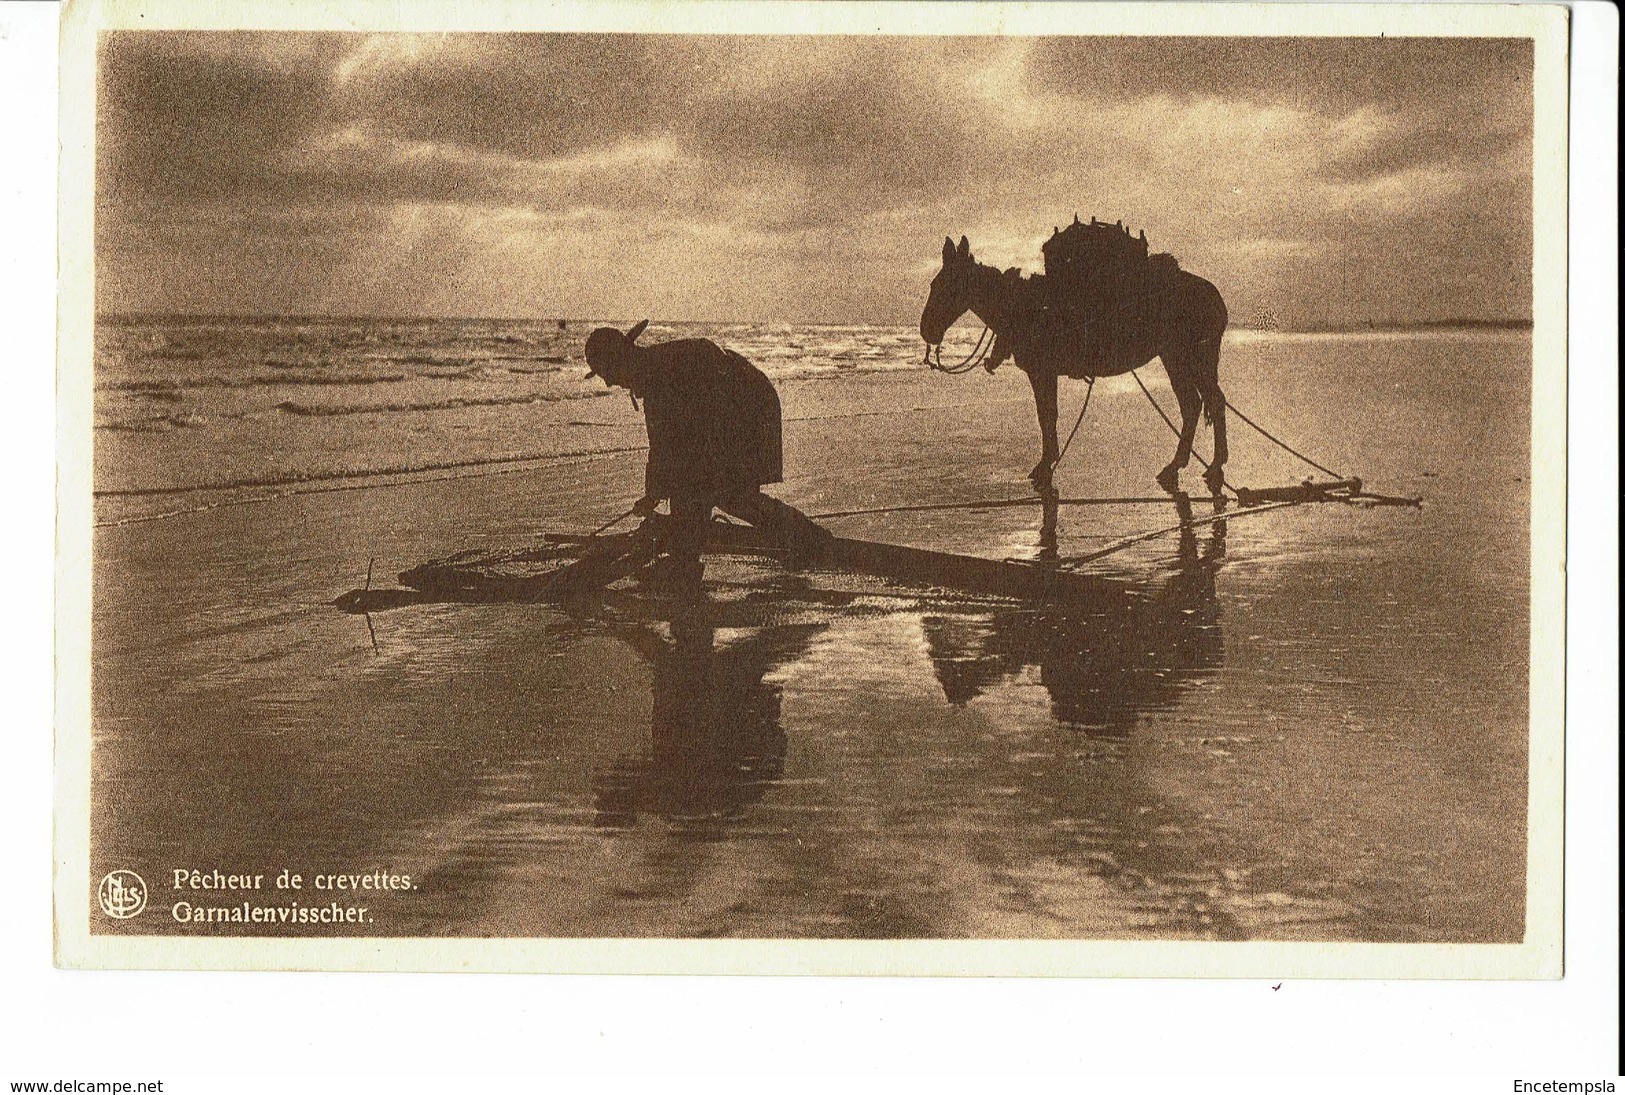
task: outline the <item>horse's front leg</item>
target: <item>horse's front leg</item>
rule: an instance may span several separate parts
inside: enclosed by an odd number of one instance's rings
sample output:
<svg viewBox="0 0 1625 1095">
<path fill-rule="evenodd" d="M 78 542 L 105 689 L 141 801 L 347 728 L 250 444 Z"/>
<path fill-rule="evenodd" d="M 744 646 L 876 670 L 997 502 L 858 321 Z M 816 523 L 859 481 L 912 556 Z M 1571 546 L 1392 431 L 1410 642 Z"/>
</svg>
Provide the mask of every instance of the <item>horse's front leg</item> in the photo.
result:
<svg viewBox="0 0 1625 1095">
<path fill-rule="evenodd" d="M 1057 432 L 1058 400 L 1058 378 L 1055 371 L 1042 368 L 1035 368 L 1027 372 L 1035 397 L 1035 405 L 1042 437 L 1042 457 L 1029 474 L 1029 478 L 1040 491 L 1051 488 L 1054 469 L 1059 459 L 1059 448 Z"/>
</svg>

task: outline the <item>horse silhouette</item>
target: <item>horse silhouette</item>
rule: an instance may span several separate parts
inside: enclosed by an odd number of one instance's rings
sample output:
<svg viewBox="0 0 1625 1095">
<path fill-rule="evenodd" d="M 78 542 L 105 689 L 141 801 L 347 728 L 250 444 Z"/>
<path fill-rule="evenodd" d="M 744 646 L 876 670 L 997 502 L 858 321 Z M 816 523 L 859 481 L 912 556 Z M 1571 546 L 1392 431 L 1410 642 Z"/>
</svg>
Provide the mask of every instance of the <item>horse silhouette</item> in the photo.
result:
<svg viewBox="0 0 1625 1095">
<path fill-rule="evenodd" d="M 1224 396 L 1218 380 L 1218 358 L 1229 315 L 1221 295 L 1210 282 L 1172 264 L 1150 266 L 1137 290 L 1133 313 L 1108 313 L 1093 322 L 1105 329 L 1086 333 L 1085 326 L 1044 275 L 1024 276 L 977 262 L 964 235 L 957 246 L 945 238 L 941 269 L 933 279 L 919 325 L 929 364 L 931 348 L 939 347 L 948 327 L 968 311 L 974 313 L 995 335 L 995 349 L 987 364 L 990 370 L 1008 356 L 1030 378 L 1042 435 L 1042 455 L 1028 476 L 1040 490 L 1050 487 L 1059 452 L 1057 433 L 1058 377 L 1085 379 L 1125 374 L 1160 356 L 1179 404 L 1183 422 L 1174 457 L 1156 478 L 1165 489 L 1176 489 L 1179 471 L 1187 465 L 1200 412 L 1205 411 L 1214 431 L 1214 457 L 1203 478 L 1215 494 L 1222 488 L 1227 449 Z M 1090 352 L 1089 337 L 1110 345 L 1112 353 Z"/>
</svg>

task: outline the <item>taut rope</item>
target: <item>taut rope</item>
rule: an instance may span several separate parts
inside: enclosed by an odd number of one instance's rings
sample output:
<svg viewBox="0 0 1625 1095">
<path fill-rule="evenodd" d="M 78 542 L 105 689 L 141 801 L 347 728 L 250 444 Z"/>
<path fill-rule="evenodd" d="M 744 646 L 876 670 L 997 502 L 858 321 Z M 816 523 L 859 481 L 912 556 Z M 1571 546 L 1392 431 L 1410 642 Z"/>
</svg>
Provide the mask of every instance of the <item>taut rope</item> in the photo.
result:
<svg viewBox="0 0 1625 1095">
<path fill-rule="evenodd" d="M 1138 375 L 1138 370 L 1130 370 L 1131 375 L 1159 416 L 1176 436 L 1183 439 L 1183 435 L 1179 427 L 1175 426 L 1171 419 L 1163 410 L 1158 402 Z M 1203 457 L 1195 449 L 1193 444 L 1190 451 L 1190 456 L 1196 460 L 1205 470 L 1211 467 L 1210 462 Z M 1232 489 L 1230 484 L 1227 480 L 1221 484 L 1221 489 Z"/>
<path fill-rule="evenodd" d="M 1069 449 L 1071 444 L 1081 425 L 1089 406 L 1094 384 L 1094 378 L 1084 378 L 1087 385 L 1085 398 L 1076 421 L 1066 441 L 1061 448 L 1052 469 L 1057 468 Z"/>
<path fill-rule="evenodd" d="M 1312 467 L 1336 479 L 1347 478 L 1341 474 L 1328 468 L 1296 450 L 1266 430 L 1226 399 L 1225 407 L 1233 412 L 1247 424 L 1267 439 Z"/>
</svg>

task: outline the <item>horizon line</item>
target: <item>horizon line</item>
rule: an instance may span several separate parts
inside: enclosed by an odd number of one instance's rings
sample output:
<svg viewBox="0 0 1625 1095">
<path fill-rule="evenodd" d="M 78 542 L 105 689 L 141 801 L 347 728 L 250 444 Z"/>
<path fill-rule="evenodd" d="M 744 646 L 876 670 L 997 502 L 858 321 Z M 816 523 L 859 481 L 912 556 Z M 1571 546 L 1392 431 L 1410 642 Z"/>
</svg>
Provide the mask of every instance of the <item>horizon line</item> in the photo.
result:
<svg viewBox="0 0 1625 1095">
<path fill-rule="evenodd" d="M 306 312 L 196 312 L 152 310 L 95 312 L 95 323 L 135 320 L 287 322 L 291 321 L 416 323 L 475 322 L 554 324 L 561 322 L 570 326 L 628 318 L 611 316 L 566 316 L 406 315 Z M 1306 333 L 1357 333 L 1363 331 L 1396 331 L 1426 329 L 1467 328 L 1530 329 L 1534 320 L 1529 317 L 1449 317 L 1440 319 L 1402 320 L 1360 320 L 1343 323 L 1275 324 L 1264 326 L 1233 322 L 1227 329 L 1254 332 Z M 889 323 L 784 320 L 780 319 L 654 319 L 651 324 L 662 326 L 727 325 L 781 325 L 811 327 L 913 327 L 913 321 L 905 320 Z"/>
</svg>

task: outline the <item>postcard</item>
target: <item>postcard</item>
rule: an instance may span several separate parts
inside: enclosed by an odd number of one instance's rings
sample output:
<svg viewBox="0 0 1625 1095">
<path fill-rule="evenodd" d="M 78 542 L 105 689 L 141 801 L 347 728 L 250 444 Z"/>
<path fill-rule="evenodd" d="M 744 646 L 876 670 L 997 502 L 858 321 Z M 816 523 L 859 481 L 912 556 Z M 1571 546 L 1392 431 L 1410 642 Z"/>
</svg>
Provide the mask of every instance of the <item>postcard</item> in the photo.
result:
<svg viewBox="0 0 1625 1095">
<path fill-rule="evenodd" d="M 83 0 L 63 14 L 57 699 L 56 961 L 68 967 L 1074 976 L 1548 978 L 1562 976 L 1567 13 L 1558 6 L 694 2 L 444 5 Z"/>
</svg>

